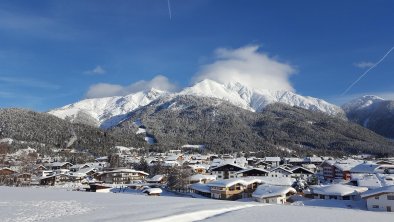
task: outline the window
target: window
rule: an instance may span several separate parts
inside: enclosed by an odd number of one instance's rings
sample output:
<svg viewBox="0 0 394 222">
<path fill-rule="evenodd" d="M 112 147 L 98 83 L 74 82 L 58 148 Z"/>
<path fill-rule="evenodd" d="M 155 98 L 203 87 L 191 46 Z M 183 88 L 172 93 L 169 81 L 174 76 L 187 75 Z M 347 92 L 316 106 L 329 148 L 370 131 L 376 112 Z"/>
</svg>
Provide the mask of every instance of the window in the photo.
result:
<svg viewBox="0 0 394 222">
<path fill-rule="evenodd" d="M 375 209 L 380 207 L 378 206 L 380 205 L 372 205 L 372 208 L 376 208 Z"/>
<path fill-rule="evenodd" d="M 379 196 L 375 196 L 374 199 L 379 199 Z"/>
<path fill-rule="evenodd" d="M 394 200 L 394 195 L 388 195 L 387 198 L 387 200 Z"/>
</svg>

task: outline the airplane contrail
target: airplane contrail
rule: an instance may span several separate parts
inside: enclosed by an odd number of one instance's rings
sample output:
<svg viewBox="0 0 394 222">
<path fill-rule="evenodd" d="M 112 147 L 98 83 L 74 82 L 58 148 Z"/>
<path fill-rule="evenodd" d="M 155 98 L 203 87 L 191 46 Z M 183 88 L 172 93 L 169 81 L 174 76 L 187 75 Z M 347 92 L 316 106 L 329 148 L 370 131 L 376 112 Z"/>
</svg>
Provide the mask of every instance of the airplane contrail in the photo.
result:
<svg viewBox="0 0 394 222">
<path fill-rule="evenodd" d="M 170 21 L 172 19 L 172 15 L 171 10 L 170 0 L 168 0 L 168 5 L 169 15 Z"/>
<path fill-rule="evenodd" d="M 392 50 L 393 52 L 394 48 L 393 46 L 382 58 L 367 70 L 348 87 L 342 94 L 342 96 L 349 92 L 350 89 L 356 84 L 370 71 L 382 62 L 391 52 Z"/>
</svg>

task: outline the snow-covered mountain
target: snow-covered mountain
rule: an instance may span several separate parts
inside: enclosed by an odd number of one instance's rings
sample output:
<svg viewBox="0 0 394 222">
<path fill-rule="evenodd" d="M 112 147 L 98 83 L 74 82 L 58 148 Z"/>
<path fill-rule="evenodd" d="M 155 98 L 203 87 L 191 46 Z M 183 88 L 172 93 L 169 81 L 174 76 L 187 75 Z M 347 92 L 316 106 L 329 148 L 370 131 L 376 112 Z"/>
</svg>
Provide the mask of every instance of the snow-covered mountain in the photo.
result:
<svg viewBox="0 0 394 222">
<path fill-rule="evenodd" d="M 88 99 L 50 111 L 49 113 L 54 115 L 63 119 L 68 119 L 75 122 L 81 122 L 106 128 L 113 126 L 123 120 L 126 114 L 133 111 L 138 108 L 144 106 L 157 99 L 165 96 L 169 99 L 179 95 L 191 95 L 201 97 L 205 97 L 216 98 L 227 101 L 234 105 L 253 112 L 260 112 L 268 105 L 274 103 L 282 103 L 293 106 L 297 106 L 308 110 L 324 112 L 330 115 L 344 117 L 344 113 L 342 109 L 323 100 L 311 97 L 305 97 L 289 91 L 275 91 L 260 89 L 251 89 L 239 83 L 222 84 L 211 80 L 203 80 L 190 87 L 185 88 L 180 92 L 172 94 L 154 89 L 147 91 L 139 92 L 121 97 L 120 96 L 94 99 Z"/>
<path fill-rule="evenodd" d="M 384 99 L 380 97 L 372 95 L 366 95 L 352 100 L 342 105 L 342 109 L 347 113 L 356 111 L 357 110 L 362 110 L 369 109 L 373 108 L 376 104 L 381 102 L 385 100 Z"/>
<path fill-rule="evenodd" d="M 91 125 L 99 126 L 103 128 L 107 128 L 117 123 L 114 117 L 118 117 L 121 119 L 123 115 L 149 103 L 156 99 L 169 93 L 155 89 L 152 89 L 148 91 L 143 91 L 123 96 L 118 96 L 101 98 L 87 99 L 56 109 L 49 111 L 49 113 L 63 119 L 67 119 L 73 122 L 77 122 L 81 121 L 86 123 L 86 119 L 90 118 L 87 122 Z M 111 119 L 113 121 L 107 121 Z"/>
<path fill-rule="evenodd" d="M 281 91 L 276 91 L 260 89 L 251 89 L 239 83 L 220 84 L 220 83 L 210 80 L 204 80 L 191 87 L 186 88 L 178 94 L 185 95 L 192 95 L 204 97 L 211 97 L 225 100 L 239 107 L 256 112 L 260 112 L 268 105 L 274 103 L 283 103 L 288 105 L 300 107 L 312 111 L 320 111 L 333 116 L 339 115 L 343 116 L 343 110 L 339 107 L 323 100 L 311 97 L 305 97 L 289 91 L 279 90 Z"/>
<path fill-rule="evenodd" d="M 389 138 L 394 138 L 394 101 L 386 100 L 377 96 L 367 95 L 353 100 L 341 106 L 346 113 L 348 119 L 365 127 L 379 134 Z"/>
</svg>

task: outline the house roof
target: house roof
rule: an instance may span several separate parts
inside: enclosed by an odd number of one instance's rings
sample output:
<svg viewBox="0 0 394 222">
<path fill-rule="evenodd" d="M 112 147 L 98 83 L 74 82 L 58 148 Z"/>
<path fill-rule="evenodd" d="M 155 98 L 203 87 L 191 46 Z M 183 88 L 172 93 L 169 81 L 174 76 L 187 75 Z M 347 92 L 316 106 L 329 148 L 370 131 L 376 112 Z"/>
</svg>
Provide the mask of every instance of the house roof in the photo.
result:
<svg viewBox="0 0 394 222">
<path fill-rule="evenodd" d="M 370 162 L 366 162 L 357 165 L 351 168 L 350 171 L 352 173 L 374 173 L 375 171 L 379 166 L 378 164 Z"/>
<path fill-rule="evenodd" d="M 254 170 L 260 171 L 265 173 L 269 173 L 269 171 L 261 168 L 249 168 L 247 169 L 246 169 L 236 172 L 236 174 L 239 174 Z"/>
<path fill-rule="evenodd" d="M 251 177 L 252 178 L 245 177 L 247 178 L 237 178 L 220 180 L 214 181 L 206 184 L 211 187 L 230 187 L 237 184 L 241 184 L 245 186 L 249 185 L 253 183 L 262 183 L 262 180 L 257 178 Z"/>
<path fill-rule="evenodd" d="M 7 170 L 11 171 L 15 173 L 17 173 L 17 171 L 7 167 L 3 167 L 5 168 L 0 168 L 0 170 Z"/>
<path fill-rule="evenodd" d="M 101 174 L 110 173 L 140 173 L 145 175 L 149 175 L 149 174 L 143 171 L 139 171 L 132 169 L 115 169 L 115 170 L 104 172 Z"/>
<path fill-rule="evenodd" d="M 165 161 L 177 161 L 178 158 L 182 156 L 180 155 L 172 155 L 167 157 L 166 156 Z"/>
<path fill-rule="evenodd" d="M 146 179 L 147 182 L 160 182 L 162 179 L 163 181 L 164 175 L 156 175 L 151 178 Z"/>
<path fill-rule="evenodd" d="M 71 166 L 74 165 L 68 162 L 54 162 L 50 164 L 50 166 L 55 167 L 59 167 L 63 166 L 67 164 L 70 164 Z"/>
<path fill-rule="evenodd" d="M 290 158 L 286 158 L 286 161 L 290 162 L 299 163 L 306 162 L 308 161 L 302 158 L 296 158 L 292 157 Z"/>
<path fill-rule="evenodd" d="M 264 198 L 273 197 L 278 196 L 285 195 L 290 192 L 291 193 L 296 193 L 296 190 L 293 188 L 289 186 L 281 186 L 265 185 L 262 185 L 258 186 L 254 193 L 253 191 L 252 197 L 261 199 Z"/>
<path fill-rule="evenodd" d="M 373 174 L 371 175 L 364 175 L 356 179 L 357 181 L 357 185 L 361 187 L 366 187 L 370 189 L 374 189 L 377 188 L 382 187 L 382 185 L 380 181 L 377 177 L 377 176 Z M 353 176 L 352 177 L 353 179 Z"/>
<path fill-rule="evenodd" d="M 153 194 L 158 194 L 162 193 L 162 189 L 158 188 L 150 188 L 148 189 L 147 189 L 143 191 L 144 193 Z"/>
<path fill-rule="evenodd" d="M 320 157 L 308 157 L 306 158 L 310 161 L 308 162 L 323 162 L 322 158 Z"/>
<path fill-rule="evenodd" d="M 281 160 L 281 158 L 279 157 L 266 157 L 265 156 L 264 161 L 269 162 L 280 162 Z"/>
<path fill-rule="evenodd" d="M 190 187 L 191 189 L 206 193 L 211 193 L 211 189 L 210 188 L 207 184 L 195 183 L 196 184 L 191 184 Z"/>
<path fill-rule="evenodd" d="M 269 171 L 272 172 L 279 170 L 282 170 L 289 173 L 290 174 L 294 173 L 290 170 L 288 169 L 287 169 L 282 166 L 281 166 L 274 168 Z"/>
<path fill-rule="evenodd" d="M 216 180 L 217 176 L 215 175 L 206 175 L 200 174 L 196 174 L 191 176 L 188 178 L 192 181 L 196 181 L 205 180 L 203 179 L 208 180 Z"/>
<path fill-rule="evenodd" d="M 243 170 L 244 168 L 239 166 L 239 165 L 234 164 L 230 163 L 226 163 L 221 165 L 220 165 L 211 169 L 211 171 L 220 171 L 220 168 L 227 166 L 235 168 L 235 171 Z"/>
<path fill-rule="evenodd" d="M 311 193 L 325 195 L 345 196 L 351 195 L 355 195 L 359 193 L 363 193 L 369 189 L 365 187 L 359 187 L 347 185 L 339 184 L 331 184 L 329 185 L 320 185 L 310 186 Z"/>
<path fill-rule="evenodd" d="M 390 186 L 386 186 L 382 187 L 367 191 L 362 194 L 361 193 L 361 197 L 365 199 L 366 198 L 368 198 L 372 196 L 379 195 L 387 193 L 394 193 L 394 185 Z"/>
<path fill-rule="evenodd" d="M 312 174 L 313 174 L 315 173 L 306 168 L 300 166 L 296 166 L 290 169 L 290 171 L 294 173 L 294 171 L 299 170 Z"/>
</svg>

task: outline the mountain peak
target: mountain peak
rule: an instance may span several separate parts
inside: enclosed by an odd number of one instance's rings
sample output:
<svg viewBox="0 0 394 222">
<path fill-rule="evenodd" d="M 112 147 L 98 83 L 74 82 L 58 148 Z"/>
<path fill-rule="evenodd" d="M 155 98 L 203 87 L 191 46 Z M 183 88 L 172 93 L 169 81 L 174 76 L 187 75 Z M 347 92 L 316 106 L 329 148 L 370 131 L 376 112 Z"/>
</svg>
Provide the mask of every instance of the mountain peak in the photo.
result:
<svg viewBox="0 0 394 222">
<path fill-rule="evenodd" d="M 359 97 L 348 102 L 342 105 L 342 107 L 346 113 L 356 110 L 358 110 L 365 109 L 372 106 L 372 105 L 380 102 L 385 101 L 383 98 L 377 96 L 371 95 L 366 95 Z"/>
<path fill-rule="evenodd" d="M 226 101 L 241 108 L 254 112 L 261 112 L 268 105 L 274 103 L 284 103 L 293 106 L 295 106 L 314 111 L 318 111 L 326 113 L 330 115 L 342 115 L 343 111 L 338 107 L 316 98 L 301 96 L 289 91 L 275 91 L 263 89 L 252 89 L 238 82 L 220 83 L 210 79 L 204 79 L 190 87 L 184 88 L 181 92 L 173 94 L 154 88 L 138 92 L 124 96 L 120 96 L 92 99 L 85 100 L 50 111 L 49 113 L 57 116 L 63 119 L 67 118 L 73 121 L 80 116 L 90 116 L 97 120 L 95 124 L 99 123 L 100 127 L 111 127 L 107 124 L 115 124 L 116 120 L 121 119 L 128 113 L 133 111 L 138 108 L 146 105 L 160 98 L 167 99 L 166 96 L 170 95 L 174 96 L 179 95 L 191 95 L 201 97 L 215 98 Z"/>
</svg>

